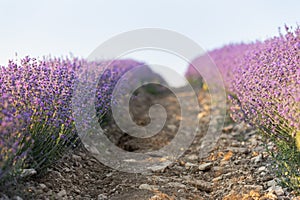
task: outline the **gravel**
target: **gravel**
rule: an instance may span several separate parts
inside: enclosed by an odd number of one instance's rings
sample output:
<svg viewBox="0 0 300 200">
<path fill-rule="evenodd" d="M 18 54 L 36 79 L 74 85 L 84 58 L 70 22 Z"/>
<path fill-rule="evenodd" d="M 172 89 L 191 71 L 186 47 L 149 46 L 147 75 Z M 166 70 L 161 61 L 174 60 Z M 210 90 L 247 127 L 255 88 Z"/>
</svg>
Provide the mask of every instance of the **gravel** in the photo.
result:
<svg viewBox="0 0 300 200">
<path fill-rule="evenodd" d="M 199 158 L 200 141 L 208 128 L 209 120 L 209 109 L 203 109 L 211 104 L 208 94 L 203 94 L 200 103 L 203 107 L 198 133 L 192 145 L 187 149 L 183 155 L 163 170 L 154 170 L 144 174 L 139 174 L 120 172 L 110 168 L 100 163 L 81 145 L 48 170 L 43 176 L 33 176 L 33 169 L 24 170 L 27 180 L 5 189 L 5 194 L 0 192 L 0 200 L 9 200 L 18 196 L 18 200 L 25 199 L 93 199 L 97 200 L 116 199 L 133 199 L 142 200 L 147 199 L 151 200 L 168 199 L 180 200 L 191 199 L 210 199 L 214 200 L 221 199 L 298 199 L 291 191 L 279 185 L 275 173 L 271 171 L 272 160 L 263 147 L 266 142 L 250 127 L 242 123 L 237 124 L 228 120 L 219 139 L 215 141 L 214 148 L 207 152 L 207 157 Z M 181 120 L 175 117 L 180 113 L 174 96 L 166 95 L 158 98 L 154 103 L 161 103 L 165 105 L 169 115 L 165 128 L 159 136 L 144 140 L 139 140 L 123 133 L 113 124 L 108 124 L 105 128 L 119 136 L 112 139 L 121 148 L 135 152 L 159 149 L 177 134 L 175 133 Z M 147 99 L 140 99 L 135 106 L 140 109 L 146 106 L 144 102 L 152 99 L 148 96 Z M 148 118 L 141 115 L 138 119 L 142 121 Z M 274 144 L 268 143 L 267 145 L 275 150 Z"/>
</svg>

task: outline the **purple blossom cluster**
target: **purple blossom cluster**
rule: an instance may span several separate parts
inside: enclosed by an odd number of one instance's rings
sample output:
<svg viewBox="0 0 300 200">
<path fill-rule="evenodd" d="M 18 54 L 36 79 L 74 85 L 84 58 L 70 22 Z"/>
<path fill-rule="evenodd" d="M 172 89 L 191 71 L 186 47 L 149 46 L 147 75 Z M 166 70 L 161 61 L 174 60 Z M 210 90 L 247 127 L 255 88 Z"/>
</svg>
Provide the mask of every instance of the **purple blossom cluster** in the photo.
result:
<svg viewBox="0 0 300 200">
<path fill-rule="evenodd" d="M 299 160 L 300 156 L 300 26 L 293 30 L 286 27 L 286 33 L 263 41 L 258 41 L 248 44 L 232 44 L 209 52 L 195 59 L 186 72 L 186 77 L 193 80 L 197 79 L 203 82 L 202 78 L 198 71 L 208 74 L 210 65 L 216 65 L 222 75 L 228 94 L 228 98 L 231 105 L 230 115 L 236 121 L 244 121 L 256 128 L 275 143 L 278 150 L 276 154 L 270 152 L 273 157 L 275 162 L 274 169 L 285 185 L 294 190 L 300 192 L 300 164 Z M 207 56 L 214 62 L 207 62 Z"/>
<path fill-rule="evenodd" d="M 252 48 L 248 50 L 243 58 L 237 66 L 233 70 L 233 81 L 228 88 L 238 97 L 233 100 L 234 105 L 232 111 L 240 116 L 240 119 L 247 121 L 251 124 L 256 126 L 261 129 L 266 133 L 288 141 L 291 136 L 295 138 L 300 129 L 300 50 L 300 29 L 298 28 L 293 32 L 286 28 L 287 33 L 278 37 L 274 37 L 263 42 L 258 42 L 252 45 Z M 234 109 L 239 106 L 238 110 Z M 300 148 L 299 144 L 296 145 Z"/>
<path fill-rule="evenodd" d="M 299 27 L 292 31 L 286 27 L 286 34 L 282 34 L 262 42 L 258 41 L 248 44 L 233 44 L 208 52 L 208 54 L 219 69 L 221 73 L 232 103 L 231 110 L 231 114 L 234 119 L 245 121 L 261 130 L 265 133 L 285 141 L 292 142 L 296 141 L 296 144 L 300 150 L 300 29 Z M 193 62 L 186 73 L 186 77 L 199 76 L 194 68 Z M 201 63 L 201 57 L 195 60 L 198 66 L 205 66 L 205 62 Z M 201 71 L 201 67 L 197 70 Z"/>
<path fill-rule="evenodd" d="M 207 66 L 215 65 L 217 66 L 227 86 L 229 85 L 232 80 L 232 71 L 239 63 L 245 54 L 246 51 L 251 48 L 251 44 L 245 44 L 241 43 L 243 44 L 233 44 L 227 45 L 221 48 L 215 49 L 205 54 L 200 56 L 193 61 L 189 66 L 186 72 L 185 76 L 189 79 L 202 79 L 202 74 L 207 74 L 209 78 L 209 72 L 205 71 L 205 72 L 202 70 L 209 70 L 209 67 L 203 67 L 209 65 Z M 196 67 L 200 67 L 197 70 Z"/>
<path fill-rule="evenodd" d="M 86 60 L 74 58 L 54 58 L 39 60 L 28 57 L 24 57 L 19 64 L 10 60 L 8 65 L 0 68 L 0 179 L 8 173 L 14 172 L 17 167 L 27 167 L 41 169 L 49 164 L 61 156 L 66 148 L 70 147 L 78 139 L 75 128 L 72 113 L 72 96 L 78 77 L 85 74 L 85 71 L 91 68 L 100 70 L 104 74 L 100 77 L 94 77 L 99 80 L 96 89 L 95 107 L 99 117 L 103 117 L 110 109 L 113 88 L 122 75 L 127 71 L 143 64 L 132 60 L 122 60 L 95 62 L 87 62 Z"/>
</svg>

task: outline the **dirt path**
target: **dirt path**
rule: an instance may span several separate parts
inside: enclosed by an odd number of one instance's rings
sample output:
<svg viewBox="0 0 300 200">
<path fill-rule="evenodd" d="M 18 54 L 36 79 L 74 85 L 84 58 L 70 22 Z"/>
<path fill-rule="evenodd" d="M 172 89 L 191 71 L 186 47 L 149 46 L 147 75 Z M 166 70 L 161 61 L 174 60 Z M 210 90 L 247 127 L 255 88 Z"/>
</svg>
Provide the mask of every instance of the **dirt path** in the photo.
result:
<svg viewBox="0 0 300 200">
<path fill-rule="evenodd" d="M 50 169 L 43 177 L 34 178 L 18 186 L 18 195 L 24 199 L 95 199 L 102 200 L 106 199 L 125 200 L 149 200 L 172 199 L 176 200 L 197 199 L 292 199 L 293 194 L 280 186 L 276 182 L 275 176 L 270 170 L 272 163 L 263 146 L 262 138 L 257 135 L 255 131 L 243 124 L 237 124 L 227 121 L 222 134 L 216 145 L 207 158 L 199 159 L 200 141 L 207 130 L 209 121 L 209 111 L 210 99 L 208 93 L 202 93 L 199 99 L 201 110 L 198 116 L 200 123 L 196 136 L 191 146 L 185 151 L 184 155 L 163 170 L 148 172 L 144 174 L 137 174 L 121 172 L 108 167 L 98 162 L 84 147 L 80 146 Z M 166 124 L 162 131 L 157 135 L 148 139 L 138 139 L 123 133 L 113 122 L 108 123 L 106 127 L 110 140 L 123 149 L 133 152 L 143 152 L 159 149 L 170 142 L 176 134 L 181 119 L 179 106 L 175 96 L 171 94 L 146 96 L 141 93 L 141 97 L 132 101 L 133 117 L 138 124 L 143 125 L 149 123 L 149 117 L 145 114 L 150 105 L 158 103 L 164 106 L 167 111 L 167 119 Z M 273 148 L 272 144 L 268 143 L 269 148 Z M 190 95 L 183 92 L 182 95 Z"/>
</svg>

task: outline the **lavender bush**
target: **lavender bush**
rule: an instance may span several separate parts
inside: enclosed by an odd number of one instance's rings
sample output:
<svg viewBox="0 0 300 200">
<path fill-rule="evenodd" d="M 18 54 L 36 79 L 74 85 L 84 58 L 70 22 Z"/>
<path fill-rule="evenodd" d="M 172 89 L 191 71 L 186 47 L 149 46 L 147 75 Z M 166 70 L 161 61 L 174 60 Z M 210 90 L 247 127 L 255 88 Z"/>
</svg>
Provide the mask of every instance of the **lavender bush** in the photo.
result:
<svg viewBox="0 0 300 200">
<path fill-rule="evenodd" d="M 27 123 L 28 118 L 24 112 L 18 112 L 15 108 L 14 103 L 11 98 L 7 94 L 3 94 L 0 99 L 0 143 L 0 180 L 4 179 L 13 168 L 18 168 L 24 160 L 28 149 L 24 145 L 25 143 L 30 142 L 31 138 L 26 135 L 25 130 Z M 24 134 L 20 134 L 23 130 Z"/>
<path fill-rule="evenodd" d="M 232 111 L 234 117 L 236 113 L 238 118 L 258 127 L 266 133 L 288 142 L 293 138 L 296 145 L 300 148 L 300 144 L 297 143 L 298 133 L 300 129 L 300 114 L 299 110 L 300 106 L 300 86 L 300 59 L 299 55 L 300 51 L 300 29 L 298 28 L 294 33 L 287 30 L 287 34 L 272 38 L 262 43 L 256 43 L 251 50 L 248 50 L 244 57 L 233 71 L 233 81 L 228 88 L 237 96 L 233 100 L 234 105 Z M 234 109 L 236 105 L 238 109 Z"/>
<path fill-rule="evenodd" d="M 280 176 L 284 178 L 284 182 L 288 184 L 294 189 L 300 189 L 300 86 L 300 29 L 299 27 L 292 31 L 286 26 L 286 34 L 282 34 L 262 42 L 258 41 L 248 44 L 242 44 L 228 45 L 222 48 L 214 50 L 208 53 L 220 70 L 229 94 L 229 98 L 231 102 L 231 115 L 234 120 L 239 121 L 244 121 L 257 128 L 268 138 L 274 141 L 279 149 L 278 155 L 273 154 L 279 168 Z M 193 70 L 189 69 L 186 75 L 189 76 L 193 75 Z"/>
<path fill-rule="evenodd" d="M 233 81 L 228 88 L 236 95 L 231 97 L 233 105 L 232 108 L 232 116 L 237 119 L 245 121 L 261 130 L 262 133 L 275 142 L 281 151 L 275 156 L 280 172 L 280 177 L 283 177 L 284 182 L 296 190 L 300 190 L 300 94 L 300 31 L 299 27 L 293 32 L 286 27 L 287 34 L 269 39 L 263 42 L 254 44 L 252 49 L 247 52 L 237 67 L 233 69 Z"/>
<path fill-rule="evenodd" d="M 75 58 L 69 59 L 58 58 L 38 60 L 27 57 L 22 59 L 20 64 L 10 61 L 7 67 L 1 67 L 0 72 L 0 136 L 0 180 L 4 180 L 5 175 L 13 176 L 20 168 L 32 168 L 41 171 L 61 157 L 66 150 L 77 142 L 78 138 L 76 132 L 72 115 L 72 94 L 79 76 L 84 75 L 86 69 L 93 68 L 101 71 L 105 70 L 102 77 L 97 77 L 99 80 L 96 90 L 96 96 L 95 107 L 100 121 L 110 109 L 111 99 L 113 89 L 120 77 L 127 71 L 143 64 L 130 60 L 123 60 L 96 62 L 88 62 L 84 60 Z"/>
</svg>

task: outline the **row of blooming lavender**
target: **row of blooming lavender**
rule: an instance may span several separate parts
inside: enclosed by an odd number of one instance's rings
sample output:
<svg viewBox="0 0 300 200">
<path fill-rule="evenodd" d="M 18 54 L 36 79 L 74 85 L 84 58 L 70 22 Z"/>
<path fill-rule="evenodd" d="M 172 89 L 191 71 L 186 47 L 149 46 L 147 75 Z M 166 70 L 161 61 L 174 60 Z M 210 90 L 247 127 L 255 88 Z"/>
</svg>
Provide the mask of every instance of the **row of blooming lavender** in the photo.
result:
<svg viewBox="0 0 300 200">
<path fill-rule="evenodd" d="M 122 75 L 129 70 L 143 64 L 132 60 L 121 60 L 97 62 L 88 62 L 82 59 L 54 58 L 39 60 L 27 57 L 18 64 L 16 62 L 10 61 L 8 65 L 0 68 L 0 180 L 5 180 L 5 177 L 10 177 L 17 174 L 20 169 L 31 168 L 38 170 L 42 170 L 63 155 L 67 149 L 76 144 L 78 137 L 75 129 L 74 120 L 72 116 L 72 96 L 80 75 L 84 75 L 84 71 L 93 68 L 99 69 L 102 73 L 96 90 L 95 107 L 100 121 L 109 110 L 111 102 L 113 88 Z"/>
<path fill-rule="evenodd" d="M 293 182 L 293 187 L 300 188 L 300 158 L 299 154 L 300 148 L 300 27 L 293 30 L 286 27 L 286 34 L 282 34 L 262 42 L 258 41 L 248 44 L 238 44 L 228 45 L 222 48 L 214 50 L 208 53 L 219 69 L 223 77 L 228 92 L 231 105 L 231 115 L 234 120 L 244 121 L 260 130 L 266 136 L 274 141 L 281 151 L 279 164 L 283 166 L 285 175 L 289 182 Z M 196 71 L 191 64 L 186 74 L 187 77 L 196 77 Z M 201 59 L 197 59 L 197 64 L 201 66 Z"/>
</svg>

